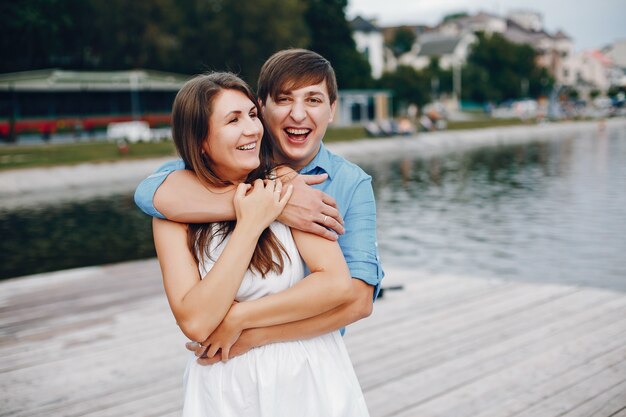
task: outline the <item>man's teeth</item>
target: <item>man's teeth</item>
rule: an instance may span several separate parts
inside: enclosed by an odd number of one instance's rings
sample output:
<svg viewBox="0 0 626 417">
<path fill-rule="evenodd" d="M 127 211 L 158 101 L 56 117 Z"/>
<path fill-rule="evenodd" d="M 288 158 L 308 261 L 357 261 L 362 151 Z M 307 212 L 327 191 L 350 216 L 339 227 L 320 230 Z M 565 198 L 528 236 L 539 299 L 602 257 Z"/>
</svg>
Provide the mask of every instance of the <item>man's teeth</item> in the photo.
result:
<svg viewBox="0 0 626 417">
<path fill-rule="evenodd" d="M 286 128 L 287 133 L 295 135 L 302 135 L 306 134 L 310 132 L 310 129 L 298 129 L 288 128 L 287 130 Z"/>
<path fill-rule="evenodd" d="M 237 148 L 237 149 L 242 150 L 250 150 L 255 148 L 256 147 L 256 143 L 252 143 L 238 147 Z"/>
</svg>

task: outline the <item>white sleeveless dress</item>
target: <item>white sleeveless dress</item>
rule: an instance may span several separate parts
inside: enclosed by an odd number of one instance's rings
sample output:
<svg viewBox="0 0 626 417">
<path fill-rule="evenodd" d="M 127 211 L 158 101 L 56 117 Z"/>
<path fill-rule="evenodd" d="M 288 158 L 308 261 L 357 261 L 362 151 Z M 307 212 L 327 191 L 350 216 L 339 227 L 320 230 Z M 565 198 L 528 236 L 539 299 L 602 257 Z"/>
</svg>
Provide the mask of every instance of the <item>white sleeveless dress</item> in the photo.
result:
<svg viewBox="0 0 626 417">
<path fill-rule="evenodd" d="M 361 389 L 340 333 L 337 331 L 309 339 L 269 344 L 249 351 L 224 363 L 203 366 L 196 364 L 196 357 L 190 353 L 184 377 L 184 417 L 364 417 L 369 416 Z M 291 260 L 286 259 L 283 273 L 279 275 L 271 273 L 264 278 L 250 271 L 246 273 L 236 297 L 238 301 L 252 300 L 287 289 L 304 277 L 304 265 L 295 245 L 290 229 L 277 221 L 270 226 L 274 234 L 282 243 Z M 204 268 L 200 268 L 201 277 L 213 266 L 214 262 L 205 258 Z M 212 251 L 212 257 L 217 260 L 227 239 Z"/>
</svg>

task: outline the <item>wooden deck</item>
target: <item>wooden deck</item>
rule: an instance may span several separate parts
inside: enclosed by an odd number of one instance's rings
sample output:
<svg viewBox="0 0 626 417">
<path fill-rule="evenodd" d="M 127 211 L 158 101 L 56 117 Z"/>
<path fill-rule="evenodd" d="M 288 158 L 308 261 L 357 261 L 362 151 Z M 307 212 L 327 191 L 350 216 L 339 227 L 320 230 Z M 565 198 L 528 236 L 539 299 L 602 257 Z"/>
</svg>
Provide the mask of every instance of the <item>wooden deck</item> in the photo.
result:
<svg viewBox="0 0 626 417">
<path fill-rule="evenodd" d="M 376 303 L 374 315 L 350 327 L 345 339 L 373 417 L 391 416 L 502 417 L 511 416 L 626 417 L 626 293 L 558 285 L 539 285 L 460 277 L 422 277 L 409 272 L 388 270 L 385 285 L 404 284 L 403 291 L 389 292 Z M 155 259 L 101 267 L 86 268 L 0 282 L 0 416 L 179 416 L 182 375 L 186 358 L 183 341 L 166 304 Z"/>
</svg>

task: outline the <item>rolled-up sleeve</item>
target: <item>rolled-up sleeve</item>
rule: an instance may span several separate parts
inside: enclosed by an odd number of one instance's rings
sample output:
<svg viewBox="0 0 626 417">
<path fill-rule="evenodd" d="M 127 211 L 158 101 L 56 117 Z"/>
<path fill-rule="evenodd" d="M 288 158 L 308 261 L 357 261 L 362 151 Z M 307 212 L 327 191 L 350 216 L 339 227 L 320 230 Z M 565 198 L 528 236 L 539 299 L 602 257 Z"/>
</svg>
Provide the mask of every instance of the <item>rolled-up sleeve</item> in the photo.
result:
<svg viewBox="0 0 626 417">
<path fill-rule="evenodd" d="M 370 176 L 361 180 L 357 187 L 355 187 L 349 206 L 344 215 L 344 225 L 346 233 L 339 237 L 339 242 L 352 276 L 361 280 L 375 287 L 374 298 L 376 300 L 384 273 L 380 264 L 378 254 L 376 232 L 376 207 Z"/>
<path fill-rule="evenodd" d="M 177 170 L 185 169 L 185 163 L 180 159 L 176 160 L 170 161 L 167 162 L 142 181 L 135 190 L 134 197 L 135 204 L 145 213 L 153 217 L 164 219 L 166 218 L 155 208 L 153 200 L 156 191 L 165 180 L 169 174 Z"/>
</svg>

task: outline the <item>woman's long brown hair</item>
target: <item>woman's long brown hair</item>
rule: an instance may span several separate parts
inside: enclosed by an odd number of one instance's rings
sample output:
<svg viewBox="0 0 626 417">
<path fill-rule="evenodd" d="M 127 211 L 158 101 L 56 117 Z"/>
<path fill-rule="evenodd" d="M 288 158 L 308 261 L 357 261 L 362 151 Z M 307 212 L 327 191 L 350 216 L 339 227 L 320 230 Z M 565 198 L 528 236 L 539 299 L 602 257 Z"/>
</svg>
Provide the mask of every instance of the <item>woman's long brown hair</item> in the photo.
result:
<svg viewBox="0 0 626 417">
<path fill-rule="evenodd" d="M 210 132 L 210 119 L 216 97 L 222 90 L 236 90 L 247 96 L 257 108 L 257 114 L 264 126 L 264 133 L 260 148 L 260 165 L 248 175 L 246 182 L 250 183 L 257 179 L 269 178 L 274 165 L 271 140 L 267 134 L 258 103 L 248 85 L 233 74 L 224 71 L 197 76 L 187 82 L 178 93 L 174 101 L 172 115 L 172 133 L 175 145 L 188 170 L 192 170 L 206 186 L 221 187 L 232 184 L 218 177 L 212 169 L 214 162 L 201 149 Z M 261 235 L 251 261 L 249 268 L 264 276 L 271 271 L 281 274 L 284 267 L 283 254 L 289 257 L 281 243 L 267 227 Z M 213 239 L 218 238 L 222 242 L 228 234 L 234 230 L 236 221 L 223 222 L 188 225 L 188 245 L 198 263 L 202 263 L 205 256 L 211 258 L 209 251 Z"/>
</svg>

